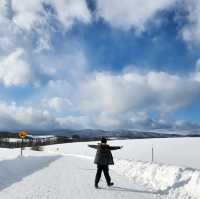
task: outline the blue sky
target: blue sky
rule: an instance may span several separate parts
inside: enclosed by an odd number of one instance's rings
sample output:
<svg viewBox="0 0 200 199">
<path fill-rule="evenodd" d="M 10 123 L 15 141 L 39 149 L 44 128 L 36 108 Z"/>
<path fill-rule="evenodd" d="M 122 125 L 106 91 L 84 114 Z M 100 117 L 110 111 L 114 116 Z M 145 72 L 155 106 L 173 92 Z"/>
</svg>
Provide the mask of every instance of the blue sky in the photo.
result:
<svg viewBox="0 0 200 199">
<path fill-rule="evenodd" d="M 199 102 L 200 92 L 200 47 L 200 15 L 198 11 L 200 4 L 199 0 L 157 0 L 153 1 L 133 0 L 124 0 L 123 4 L 118 0 L 37 0 L 32 2 L 23 0 L 1 0 L 0 5 L 0 116 L 1 122 L 0 129 L 24 129 L 81 128 L 119 129 L 120 128 L 153 130 L 157 129 L 178 130 L 199 130 L 200 122 L 198 115 L 200 108 Z"/>
</svg>

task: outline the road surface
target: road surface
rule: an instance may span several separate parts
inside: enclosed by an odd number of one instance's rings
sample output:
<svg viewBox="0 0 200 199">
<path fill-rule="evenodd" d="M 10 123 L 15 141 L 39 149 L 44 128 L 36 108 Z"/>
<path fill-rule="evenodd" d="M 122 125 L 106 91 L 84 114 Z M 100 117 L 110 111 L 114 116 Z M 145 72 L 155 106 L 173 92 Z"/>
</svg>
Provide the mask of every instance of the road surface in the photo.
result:
<svg viewBox="0 0 200 199">
<path fill-rule="evenodd" d="M 110 171 L 112 180 L 116 185 L 113 187 L 107 187 L 103 175 L 99 185 L 101 189 L 94 189 L 94 178 L 96 170 L 96 166 L 90 160 L 74 156 L 62 156 L 41 169 L 23 178 L 19 181 L 4 189 L 0 193 L 0 198 L 7 199 L 70 199 L 68 198 L 75 199 L 152 199 L 157 198 L 156 194 L 145 190 L 145 189 L 136 185 L 129 181 L 126 177 L 120 176 L 112 171 Z"/>
</svg>

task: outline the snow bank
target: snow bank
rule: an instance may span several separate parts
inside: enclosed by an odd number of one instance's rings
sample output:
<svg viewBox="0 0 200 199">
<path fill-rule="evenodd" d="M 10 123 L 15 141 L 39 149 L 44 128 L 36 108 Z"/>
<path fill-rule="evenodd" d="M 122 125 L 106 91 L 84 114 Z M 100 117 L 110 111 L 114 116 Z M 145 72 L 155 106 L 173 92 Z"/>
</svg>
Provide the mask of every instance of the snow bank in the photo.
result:
<svg viewBox="0 0 200 199">
<path fill-rule="evenodd" d="M 162 197 L 169 199 L 184 199 L 182 198 L 199 199 L 200 197 L 200 171 L 194 169 L 175 166 L 169 165 L 159 164 L 147 162 L 137 161 L 122 160 L 118 160 L 115 165 L 112 169 L 118 173 L 125 176 L 137 183 L 146 187 L 150 190 L 157 193 Z"/>
<path fill-rule="evenodd" d="M 0 161 L 11 159 L 15 159 L 16 157 L 20 155 L 21 151 L 20 150 L 22 149 L 13 149 L 1 148 L 0 151 Z"/>
<path fill-rule="evenodd" d="M 22 180 L 23 178 L 32 174 L 33 173 L 46 167 L 52 162 L 59 158 L 61 156 L 39 156 L 37 157 L 31 156 L 27 157 L 17 157 L 16 159 L 12 159 L 2 160 L 0 162 L 0 191 L 5 188 L 11 185 L 12 184 Z"/>
</svg>

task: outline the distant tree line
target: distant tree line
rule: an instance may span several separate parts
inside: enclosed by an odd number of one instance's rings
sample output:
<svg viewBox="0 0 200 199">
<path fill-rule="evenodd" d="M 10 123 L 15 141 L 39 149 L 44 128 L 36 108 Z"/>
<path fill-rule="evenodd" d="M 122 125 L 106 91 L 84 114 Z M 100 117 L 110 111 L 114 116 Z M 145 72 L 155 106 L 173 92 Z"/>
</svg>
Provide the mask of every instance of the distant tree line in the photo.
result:
<svg viewBox="0 0 200 199">
<path fill-rule="evenodd" d="M 22 144 L 22 140 L 19 138 L 17 133 L 1 132 L 0 133 L 0 148 L 15 148 L 28 147 L 38 148 L 38 146 L 52 145 L 54 144 L 69 143 L 76 142 L 93 141 L 101 139 L 98 137 L 94 138 L 82 137 L 77 134 L 72 135 L 71 137 L 61 136 L 57 136 L 47 137 L 43 136 L 42 138 L 38 137 L 29 138 L 23 139 L 23 146 Z"/>
</svg>

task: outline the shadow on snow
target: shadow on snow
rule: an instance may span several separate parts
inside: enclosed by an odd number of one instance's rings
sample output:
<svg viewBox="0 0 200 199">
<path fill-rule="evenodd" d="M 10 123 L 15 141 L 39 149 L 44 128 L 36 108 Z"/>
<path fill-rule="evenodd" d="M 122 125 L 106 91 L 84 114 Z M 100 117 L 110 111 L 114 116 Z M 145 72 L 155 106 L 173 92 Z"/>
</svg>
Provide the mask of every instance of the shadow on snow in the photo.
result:
<svg viewBox="0 0 200 199">
<path fill-rule="evenodd" d="M 61 157 L 59 156 L 42 156 L 40 157 L 30 156 L 28 157 L 19 157 L 15 159 L 10 160 L 6 160 L 0 161 L 0 191 L 8 187 L 12 184 L 20 181 L 25 177 L 30 175 L 33 173 L 46 167 L 52 162 Z"/>
</svg>

